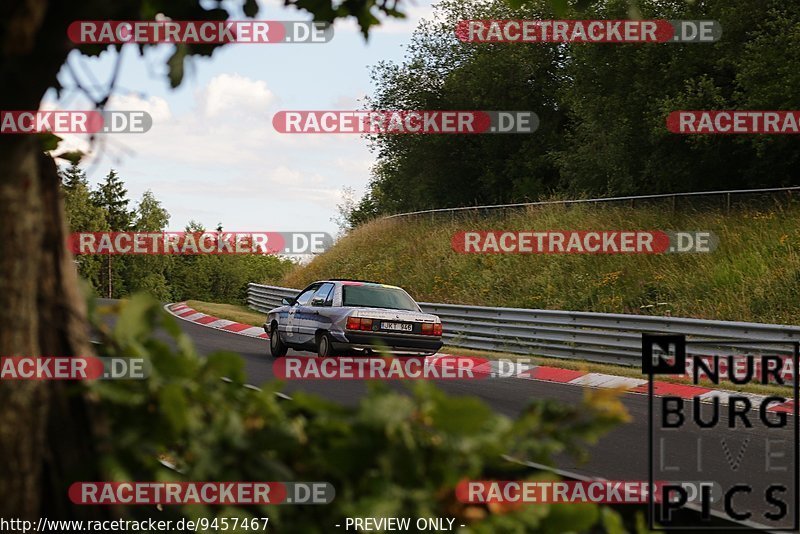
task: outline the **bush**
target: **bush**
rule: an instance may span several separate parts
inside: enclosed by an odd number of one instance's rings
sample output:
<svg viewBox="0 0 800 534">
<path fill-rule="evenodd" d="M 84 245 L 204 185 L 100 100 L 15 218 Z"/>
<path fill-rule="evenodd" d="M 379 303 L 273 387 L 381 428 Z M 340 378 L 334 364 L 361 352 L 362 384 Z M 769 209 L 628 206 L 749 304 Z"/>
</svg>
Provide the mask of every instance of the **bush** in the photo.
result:
<svg viewBox="0 0 800 534">
<path fill-rule="evenodd" d="M 289 402 L 275 395 L 282 385 L 276 382 L 264 384 L 260 392 L 241 387 L 245 380 L 242 358 L 232 353 L 216 353 L 200 359 L 179 325 L 151 298 L 139 294 L 120 306 L 119 318 L 113 330 L 94 320 L 105 339 L 104 355 L 147 358 L 153 369 L 147 380 L 99 381 L 87 386 L 108 431 L 96 438 L 100 461 L 108 480 L 242 481 L 327 481 L 336 488 L 336 499 L 328 506 L 166 507 L 161 517 L 270 517 L 270 527 L 280 532 L 328 532 L 346 516 L 453 517 L 473 532 L 585 531 L 595 524 L 617 532 L 619 519 L 614 512 L 594 505 L 553 505 L 525 506 L 515 509 L 459 503 L 454 496 L 454 487 L 462 479 L 530 479 L 531 471 L 501 458 L 504 454 L 549 464 L 554 454 L 565 452 L 581 455 L 584 447 L 627 416 L 614 394 L 596 393 L 579 406 L 565 406 L 551 401 L 533 400 L 515 420 L 496 414 L 477 398 L 448 396 L 429 383 L 416 383 L 405 395 L 373 383 L 356 407 L 345 407 L 299 391 Z M 152 515 L 155 511 L 146 507 L 126 507 L 119 512 L 131 516 Z M 164 329 L 172 336 L 175 348 L 153 336 L 155 329 Z M 168 458 L 178 470 L 165 469 L 158 458 Z M 222 375 L 231 378 L 232 384 L 219 380 Z"/>
</svg>

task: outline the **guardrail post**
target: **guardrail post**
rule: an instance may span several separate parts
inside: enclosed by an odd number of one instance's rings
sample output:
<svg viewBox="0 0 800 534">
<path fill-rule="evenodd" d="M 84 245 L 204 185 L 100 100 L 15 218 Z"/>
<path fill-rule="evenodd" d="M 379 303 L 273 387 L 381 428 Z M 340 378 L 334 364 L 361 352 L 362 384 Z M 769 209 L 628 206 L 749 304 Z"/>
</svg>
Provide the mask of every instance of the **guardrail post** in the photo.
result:
<svg viewBox="0 0 800 534">
<path fill-rule="evenodd" d="M 726 196 L 726 213 L 730 212 L 731 206 L 731 193 L 727 193 Z"/>
</svg>

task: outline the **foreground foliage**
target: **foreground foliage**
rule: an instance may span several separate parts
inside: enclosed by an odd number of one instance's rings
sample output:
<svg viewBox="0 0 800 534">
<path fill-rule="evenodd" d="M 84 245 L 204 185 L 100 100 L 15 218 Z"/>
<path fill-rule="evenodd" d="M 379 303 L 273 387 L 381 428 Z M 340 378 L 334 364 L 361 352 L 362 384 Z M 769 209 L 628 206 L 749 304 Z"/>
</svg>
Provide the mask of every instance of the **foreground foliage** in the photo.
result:
<svg viewBox="0 0 800 534">
<path fill-rule="evenodd" d="M 145 381 L 95 382 L 88 389 L 107 426 L 107 433 L 97 445 L 103 471 L 109 480 L 229 480 L 328 481 L 336 488 L 336 499 L 328 506 L 275 506 L 228 508 L 195 506 L 167 507 L 161 513 L 147 507 L 128 507 L 117 512 L 126 516 L 158 514 L 162 517 L 270 517 L 270 526 L 281 532 L 327 532 L 348 516 L 454 517 L 469 527 L 462 532 L 584 532 L 594 525 L 610 532 L 621 532 L 620 519 L 612 510 L 592 505 L 538 505 L 519 508 L 461 504 L 454 497 L 454 487 L 462 479 L 519 479 L 543 477 L 501 458 L 503 454 L 549 464 L 554 454 L 565 452 L 585 457 L 584 447 L 628 417 L 618 399 L 605 393 L 587 397 L 583 405 L 567 406 L 544 400 L 532 401 L 515 420 L 500 416 L 476 398 L 448 396 L 429 383 L 417 383 L 404 395 L 374 383 L 356 407 L 344 407 L 305 393 L 292 393 L 292 401 L 275 396 L 279 383 L 264 384 L 260 392 L 241 387 L 245 380 L 243 361 L 235 354 L 217 353 L 201 359 L 171 316 L 149 297 L 137 296 L 123 304 L 113 331 L 98 325 L 105 339 L 104 354 L 147 358 L 153 366 L 152 375 Z M 151 336 L 155 328 L 166 329 L 174 340 L 170 345 Z M 158 460 L 167 457 L 177 470 L 166 469 Z M 219 380 L 222 375 L 231 378 L 232 384 Z"/>
</svg>

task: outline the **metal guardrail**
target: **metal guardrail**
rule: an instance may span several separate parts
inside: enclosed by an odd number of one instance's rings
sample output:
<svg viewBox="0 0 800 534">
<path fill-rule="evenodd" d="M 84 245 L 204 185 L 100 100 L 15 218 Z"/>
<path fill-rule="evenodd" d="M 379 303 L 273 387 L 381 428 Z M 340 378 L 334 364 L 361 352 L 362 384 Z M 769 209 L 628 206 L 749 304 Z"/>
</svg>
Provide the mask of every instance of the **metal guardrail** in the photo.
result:
<svg viewBox="0 0 800 534">
<path fill-rule="evenodd" d="M 272 309 L 280 306 L 282 298 L 296 296 L 300 291 L 296 289 L 286 288 L 249 283 L 247 291 L 247 303 L 250 308 L 260 312 L 265 313 Z"/>
<path fill-rule="evenodd" d="M 689 340 L 701 339 L 712 343 L 691 347 L 691 353 L 700 355 L 739 354 L 761 350 L 774 354 L 792 356 L 792 346 L 760 345 L 764 341 L 800 342 L 800 327 L 794 326 L 639 315 L 492 307 L 431 303 L 419 303 L 424 312 L 439 315 L 443 324 L 443 337 L 448 345 L 466 348 L 637 366 L 641 364 L 641 333 L 662 333 L 685 334 Z M 247 303 L 253 309 L 265 313 L 270 309 L 279 306 L 282 297 L 298 295 L 299 291 L 295 289 L 249 283 Z"/>
<path fill-rule="evenodd" d="M 594 204 L 601 203 L 627 202 L 633 207 L 637 201 L 652 200 L 661 200 L 670 199 L 674 209 L 677 198 L 692 197 L 701 197 L 724 196 L 726 209 L 730 209 L 732 196 L 736 195 L 759 194 L 800 191 L 800 185 L 790 187 L 735 190 L 711 191 L 675 193 L 584 199 L 542 201 L 523 203 L 484 205 L 423 210 L 389 215 L 381 218 L 387 219 L 429 214 L 430 215 L 449 213 L 453 214 L 461 212 L 481 212 L 495 210 L 512 209 L 551 205 Z"/>
</svg>

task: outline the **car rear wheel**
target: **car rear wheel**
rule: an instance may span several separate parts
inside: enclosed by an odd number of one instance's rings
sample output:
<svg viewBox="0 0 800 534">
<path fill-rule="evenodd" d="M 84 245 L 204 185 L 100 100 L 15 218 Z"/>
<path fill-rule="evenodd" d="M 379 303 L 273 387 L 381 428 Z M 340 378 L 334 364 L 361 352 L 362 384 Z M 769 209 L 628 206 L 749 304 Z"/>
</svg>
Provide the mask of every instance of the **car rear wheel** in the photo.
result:
<svg viewBox="0 0 800 534">
<path fill-rule="evenodd" d="M 332 339 L 329 334 L 325 333 L 321 333 L 318 337 L 317 344 L 317 353 L 319 357 L 331 357 L 336 355 L 333 349 L 333 343 Z"/>
<path fill-rule="evenodd" d="M 285 356 L 288 350 L 288 348 L 283 342 L 280 337 L 277 325 L 273 325 L 270 331 L 270 351 L 273 357 L 279 358 Z"/>
</svg>

